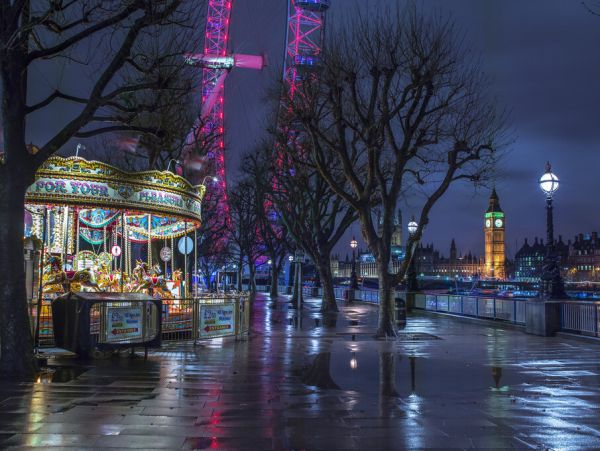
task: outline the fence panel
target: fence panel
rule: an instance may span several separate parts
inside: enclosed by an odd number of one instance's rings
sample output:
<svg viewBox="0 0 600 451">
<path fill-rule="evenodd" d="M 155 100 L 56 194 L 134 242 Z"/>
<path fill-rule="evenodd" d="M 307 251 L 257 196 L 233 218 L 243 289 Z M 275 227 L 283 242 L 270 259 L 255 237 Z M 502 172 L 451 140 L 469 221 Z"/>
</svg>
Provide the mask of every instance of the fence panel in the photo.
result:
<svg viewBox="0 0 600 451">
<path fill-rule="evenodd" d="M 485 318 L 494 318 L 494 298 L 477 298 L 478 309 L 477 312 L 477 316 Z"/>
<path fill-rule="evenodd" d="M 515 321 L 514 314 L 514 305 L 515 301 L 511 299 L 501 299 L 495 298 L 495 318 L 501 320 L 513 322 Z"/>
<path fill-rule="evenodd" d="M 163 299 L 162 304 L 162 339 L 165 341 L 176 341 L 189 340 L 194 338 L 194 327 L 196 312 L 195 302 L 191 299 Z"/>
<path fill-rule="evenodd" d="M 452 313 L 459 314 L 463 313 L 462 312 L 462 298 L 461 296 L 451 295 L 453 296 L 449 296 L 449 300 L 448 305 L 449 306 L 448 311 Z"/>
<path fill-rule="evenodd" d="M 561 304 L 561 318 L 562 330 L 572 332 L 576 332 L 587 335 L 598 336 L 599 327 L 598 322 L 600 304 L 579 302 L 581 303 L 570 302 Z"/>
<path fill-rule="evenodd" d="M 334 290 L 335 298 L 341 300 L 345 299 L 344 298 L 344 292 L 346 289 L 347 288 L 339 287 L 335 287 Z"/>
<path fill-rule="evenodd" d="M 449 296 L 447 295 L 437 295 L 437 304 L 436 309 L 437 311 L 448 312 L 449 310 Z"/>
<path fill-rule="evenodd" d="M 426 296 L 426 307 L 425 305 L 426 310 L 433 310 L 433 311 L 437 310 L 437 296 L 428 294 Z"/>
<path fill-rule="evenodd" d="M 477 302 L 477 297 L 465 296 L 463 298 L 463 314 L 469 316 L 477 316 L 477 311 L 478 307 Z"/>
<path fill-rule="evenodd" d="M 416 294 L 415 296 L 414 307 L 418 309 L 425 309 L 426 307 L 426 296 L 423 294 Z"/>
</svg>

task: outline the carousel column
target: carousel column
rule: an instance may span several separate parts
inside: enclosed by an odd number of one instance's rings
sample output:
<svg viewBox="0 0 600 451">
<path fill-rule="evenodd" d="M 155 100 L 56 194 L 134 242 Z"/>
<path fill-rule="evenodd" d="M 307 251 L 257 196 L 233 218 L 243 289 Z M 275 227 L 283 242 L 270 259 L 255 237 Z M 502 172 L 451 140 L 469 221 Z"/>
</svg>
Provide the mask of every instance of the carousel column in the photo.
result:
<svg viewBox="0 0 600 451">
<path fill-rule="evenodd" d="M 80 229 L 79 212 L 77 212 L 76 217 L 76 228 L 75 247 L 75 254 L 77 255 L 79 252 L 79 245 Z"/>
<path fill-rule="evenodd" d="M 188 292 L 188 283 L 187 262 L 187 219 L 184 223 L 184 229 L 185 233 L 184 238 L 184 279 L 185 283 L 184 288 L 184 298 L 187 298 Z"/>
<path fill-rule="evenodd" d="M 164 263 L 164 274 L 165 280 L 167 277 L 167 273 L 168 275 L 167 268 L 167 259 L 164 259 L 163 258 L 162 252 L 160 256 L 162 260 L 163 259 Z M 162 241 L 164 241 L 163 245 L 163 249 L 165 249 L 167 246 L 167 242 L 166 238 Z"/>
<path fill-rule="evenodd" d="M 48 210 L 45 206 L 44 209 L 41 234 L 42 234 L 42 243 L 41 252 L 39 260 L 40 267 L 39 268 L 39 290 L 38 295 L 36 317 L 36 321 L 34 337 L 34 347 L 36 350 L 39 346 L 40 318 L 41 313 L 43 292 L 42 290 L 43 280 L 44 258 L 45 257 L 47 232 L 47 226 Z"/>
<path fill-rule="evenodd" d="M 197 242 L 197 230 L 195 227 L 194 232 L 194 274 L 196 278 L 195 280 L 194 291 L 196 297 L 198 293 L 198 284 L 199 280 L 197 270 L 197 247 L 198 249 Z"/>
<path fill-rule="evenodd" d="M 147 229 L 148 239 L 147 248 L 148 246 L 147 252 L 148 266 L 148 270 L 150 270 L 152 266 L 152 247 L 151 234 L 152 216 L 150 213 L 148 216 L 148 224 Z"/>
<path fill-rule="evenodd" d="M 67 269 L 67 242 L 68 238 L 67 238 L 69 227 L 69 207 L 63 207 L 62 216 L 61 218 L 62 226 L 60 234 L 61 252 L 61 259 L 64 271 Z"/>
<path fill-rule="evenodd" d="M 174 239 L 175 238 L 171 237 L 171 277 L 174 278 L 173 273 L 174 275 L 174 257 L 175 253 L 174 244 Z M 181 294 L 181 286 L 180 288 L 180 296 Z"/>
<path fill-rule="evenodd" d="M 120 267 L 120 291 L 123 292 L 124 276 L 124 260 L 126 257 L 127 250 L 125 244 L 125 227 L 124 214 L 125 213 L 121 212 L 121 242 L 122 250 L 119 261 Z"/>
</svg>

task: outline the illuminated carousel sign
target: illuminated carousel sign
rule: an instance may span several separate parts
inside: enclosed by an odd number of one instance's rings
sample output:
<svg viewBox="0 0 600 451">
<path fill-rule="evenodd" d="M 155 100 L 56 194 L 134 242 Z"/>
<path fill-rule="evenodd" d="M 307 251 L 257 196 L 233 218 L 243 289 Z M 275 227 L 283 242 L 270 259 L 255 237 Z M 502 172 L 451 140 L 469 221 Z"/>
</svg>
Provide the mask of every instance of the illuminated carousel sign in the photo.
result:
<svg viewBox="0 0 600 451">
<path fill-rule="evenodd" d="M 33 204 L 74 205 L 92 209 L 97 208 L 173 216 L 185 220 L 189 220 L 197 224 L 201 221 L 201 203 L 205 190 L 204 185 L 193 186 L 183 178 L 169 172 L 149 171 L 137 173 L 128 173 L 100 162 L 90 161 L 75 157 L 64 158 L 51 156 L 37 172 L 35 181 L 29 188 L 26 195 L 26 203 Z"/>
</svg>

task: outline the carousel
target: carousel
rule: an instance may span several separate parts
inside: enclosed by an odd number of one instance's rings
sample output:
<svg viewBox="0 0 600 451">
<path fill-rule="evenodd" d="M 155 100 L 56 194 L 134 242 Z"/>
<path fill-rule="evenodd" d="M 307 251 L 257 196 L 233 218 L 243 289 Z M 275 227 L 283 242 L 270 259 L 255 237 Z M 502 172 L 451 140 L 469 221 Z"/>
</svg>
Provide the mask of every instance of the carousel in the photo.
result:
<svg viewBox="0 0 600 451">
<path fill-rule="evenodd" d="M 70 291 L 139 292 L 162 298 L 167 303 L 193 295 L 192 288 L 194 278 L 190 277 L 190 269 L 196 274 L 196 232 L 201 222 L 201 202 L 205 192 L 204 185 L 193 186 L 186 179 L 167 171 L 126 172 L 104 163 L 75 157 L 65 158 L 56 156 L 48 159 L 38 171 L 35 180 L 26 193 L 26 214 L 25 221 L 26 239 L 35 240 L 40 251 L 39 273 L 31 286 L 38 286 L 32 292 L 45 297 Z M 188 270 L 190 258 L 195 264 Z"/>
</svg>

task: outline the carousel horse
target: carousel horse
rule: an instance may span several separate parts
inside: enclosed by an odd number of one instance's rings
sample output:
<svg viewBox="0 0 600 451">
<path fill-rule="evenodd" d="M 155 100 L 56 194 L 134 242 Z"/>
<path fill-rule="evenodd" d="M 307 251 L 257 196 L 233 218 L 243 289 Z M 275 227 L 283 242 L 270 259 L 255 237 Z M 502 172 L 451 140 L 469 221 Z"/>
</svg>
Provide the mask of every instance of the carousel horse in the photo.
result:
<svg viewBox="0 0 600 451">
<path fill-rule="evenodd" d="M 121 275 L 116 273 L 112 273 L 109 267 L 104 263 L 102 263 L 96 273 L 97 282 L 100 288 L 105 291 L 115 292 L 120 291 L 120 281 Z"/>
<path fill-rule="evenodd" d="M 42 285 L 41 289 L 54 285 L 61 285 L 65 293 L 71 292 L 71 284 L 79 284 L 81 287 L 90 288 L 98 292 L 101 290 L 95 280 L 95 274 L 90 268 L 78 271 L 64 271 L 62 268 L 62 262 L 59 256 L 48 256 L 46 262 L 49 267 L 48 271 L 44 277 L 45 281 Z"/>
<path fill-rule="evenodd" d="M 133 271 L 133 277 L 135 280 L 135 286 L 132 292 L 141 292 L 147 290 L 154 294 L 158 294 L 161 298 L 165 298 L 171 297 L 171 293 L 163 277 L 158 275 L 154 266 L 152 272 L 148 272 L 148 267 L 146 263 L 138 260 L 136 262 L 136 266 Z"/>
</svg>

